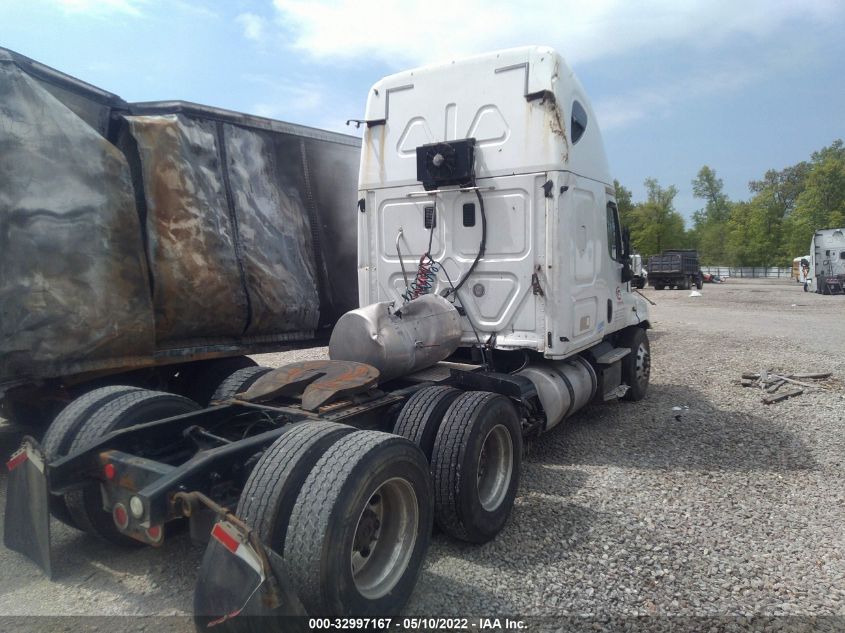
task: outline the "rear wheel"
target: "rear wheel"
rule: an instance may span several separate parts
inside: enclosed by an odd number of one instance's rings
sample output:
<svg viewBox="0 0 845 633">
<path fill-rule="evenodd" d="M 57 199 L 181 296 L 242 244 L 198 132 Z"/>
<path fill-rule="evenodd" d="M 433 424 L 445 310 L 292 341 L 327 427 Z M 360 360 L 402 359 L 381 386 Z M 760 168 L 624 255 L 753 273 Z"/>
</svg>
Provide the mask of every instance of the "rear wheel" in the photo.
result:
<svg viewBox="0 0 845 633">
<path fill-rule="evenodd" d="M 624 400 L 633 401 L 638 401 L 644 398 L 649 384 L 651 364 L 649 343 L 646 331 L 639 327 L 631 327 L 624 331 L 620 339 L 620 345 L 631 349 L 630 353 L 622 359 L 622 381 L 630 387 L 623 397 Z"/>
<path fill-rule="evenodd" d="M 93 390 L 72 401 L 69 405 L 62 410 L 49 427 L 42 438 L 41 444 L 48 462 L 67 455 L 78 430 L 93 413 L 115 399 L 125 394 L 140 391 L 139 388 L 128 386 L 109 386 Z M 78 527 L 68 509 L 63 496 L 51 495 L 49 501 L 51 514 L 57 519 L 64 523 L 73 527 Z"/>
<path fill-rule="evenodd" d="M 196 363 L 197 366 L 188 370 L 188 374 L 185 378 L 187 385 L 182 393 L 202 406 L 207 406 L 221 383 L 231 375 L 245 368 L 256 368 L 256 362 L 245 356 L 236 356 L 227 358 L 213 359 Z"/>
<path fill-rule="evenodd" d="M 317 462 L 328 449 L 341 438 L 355 431 L 354 427 L 328 422 L 319 421 L 295 423 L 269 447 L 253 469 L 241 495 L 236 514 L 257 532 L 262 541 L 278 552 L 283 552 L 289 518 L 303 483 Z"/>
<path fill-rule="evenodd" d="M 665 287 L 665 285 L 661 283 L 656 283 L 655 285 L 655 289 L 659 291 L 664 289 Z"/>
<path fill-rule="evenodd" d="M 520 421 L 514 406 L 508 398 L 494 393 L 474 391 L 461 394 L 448 408 L 436 438 L 431 463 L 435 493 L 435 521 L 444 532 L 458 539 L 476 543 L 483 543 L 495 537 L 504 526 L 510 514 L 518 485 L 522 451 L 522 438 Z"/>
<path fill-rule="evenodd" d="M 232 399 L 236 394 L 244 392 L 262 376 L 272 371 L 272 368 L 257 366 L 252 366 L 237 370 L 220 382 L 211 397 L 209 403 L 211 404 Z"/>
<path fill-rule="evenodd" d="M 700 276 L 698 276 L 695 282 L 697 290 L 701 290 L 703 285 L 703 278 Z"/>
<path fill-rule="evenodd" d="M 429 461 L 431 460 L 432 452 L 437 433 L 446 411 L 453 401 L 462 393 L 460 390 L 444 386 L 431 386 L 419 390 L 407 401 L 398 416 L 393 433 L 407 438 L 419 446 Z"/>
<path fill-rule="evenodd" d="M 358 431 L 339 440 L 322 456 L 306 479 L 290 517 L 284 551 L 291 582 L 297 587 L 307 612 L 325 617 L 352 616 L 389 616 L 398 612 L 410 597 L 430 540 L 433 510 L 430 476 L 425 458 L 419 448 L 405 438 L 375 431 Z"/>
<path fill-rule="evenodd" d="M 144 390 L 137 390 L 122 395 L 99 406 L 79 427 L 68 450 L 70 454 L 82 449 L 114 430 L 199 410 L 198 404 L 184 397 L 169 393 Z M 115 524 L 111 513 L 104 510 L 99 483 L 93 483 L 65 495 L 65 501 L 75 524 L 81 529 L 104 540 L 121 545 L 142 545 L 138 541 L 122 533 Z"/>
</svg>

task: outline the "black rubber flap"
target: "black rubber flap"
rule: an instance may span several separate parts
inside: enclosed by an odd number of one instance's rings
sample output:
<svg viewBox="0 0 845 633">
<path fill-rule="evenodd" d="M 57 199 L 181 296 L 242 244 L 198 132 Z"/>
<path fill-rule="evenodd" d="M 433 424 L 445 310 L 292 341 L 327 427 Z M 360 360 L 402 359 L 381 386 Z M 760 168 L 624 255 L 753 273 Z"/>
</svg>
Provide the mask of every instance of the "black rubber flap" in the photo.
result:
<svg viewBox="0 0 845 633">
<path fill-rule="evenodd" d="M 250 566 L 212 537 L 202 560 L 194 595 L 194 617 L 197 631 L 209 631 L 231 633 L 260 633 L 268 631 L 293 631 L 304 630 L 306 613 L 287 577 L 283 559 L 271 550 L 267 550 L 276 583 L 280 605 L 274 609 L 267 606 L 269 585 L 267 581 L 259 587 L 260 578 Z"/>
<path fill-rule="evenodd" d="M 35 440 L 26 437 L 22 447 L 7 462 L 8 475 L 6 503 L 4 522 L 4 543 L 7 548 L 22 553 L 38 565 L 48 577 L 52 576 L 50 549 L 50 516 L 48 506 L 48 485 L 46 473 L 46 463 L 43 453 Z"/>
</svg>

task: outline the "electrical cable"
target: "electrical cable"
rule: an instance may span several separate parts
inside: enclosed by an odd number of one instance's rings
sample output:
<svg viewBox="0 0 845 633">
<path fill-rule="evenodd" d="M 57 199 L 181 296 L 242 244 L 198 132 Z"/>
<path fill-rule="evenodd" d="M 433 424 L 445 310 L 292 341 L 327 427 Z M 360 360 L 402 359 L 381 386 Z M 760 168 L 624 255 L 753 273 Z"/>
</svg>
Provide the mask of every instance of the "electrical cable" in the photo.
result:
<svg viewBox="0 0 845 633">
<path fill-rule="evenodd" d="M 467 320 L 471 327 L 478 343 L 479 352 L 480 352 L 482 360 L 482 365 L 486 370 L 490 370 L 490 364 L 487 359 L 485 352 L 485 347 L 480 338 L 478 331 L 470 318 L 463 301 L 460 297 L 445 267 L 439 261 L 438 263 L 445 274 L 455 297 L 461 303 L 461 307 L 464 313 L 463 315 Z"/>
<path fill-rule="evenodd" d="M 399 241 L 403 234 L 403 231 L 400 227 L 395 241 L 395 245 L 405 284 L 407 290 L 408 284 L 408 278 L 407 274 L 402 257 L 399 245 Z"/>
<path fill-rule="evenodd" d="M 431 253 L 434 225 L 429 228 L 430 233 L 428 247 L 426 251 L 420 258 L 415 278 L 409 285 L 406 278 L 406 291 L 401 295 L 406 303 L 430 292 L 434 286 L 441 265 L 431 257 Z"/>
<path fill-rule="evenodd" d="M 479 203 L 481 221 L 482 235 L 477 256 L 469 268 L 453 289 L 453 292 L 456 292 L 462 287 L 476 267 L 479 261 L 483 257 L 486 248 L 487 228 L 487 222 L 483 198 L 479 189 L 474 189 Z"/>
</svg>

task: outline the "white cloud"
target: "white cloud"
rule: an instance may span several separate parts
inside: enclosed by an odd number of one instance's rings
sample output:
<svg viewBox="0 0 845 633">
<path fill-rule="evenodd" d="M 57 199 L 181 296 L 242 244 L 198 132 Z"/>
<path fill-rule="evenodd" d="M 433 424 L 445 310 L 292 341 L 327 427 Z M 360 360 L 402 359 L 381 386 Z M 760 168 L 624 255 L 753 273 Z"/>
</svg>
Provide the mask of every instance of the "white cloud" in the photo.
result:
<svg viewBox="0 0 845 633">
<path fill-rule="evenodd" d="M 806 0 L 799 2 L 708 0 L 650 0 L 639 2 L 624 0 L 540 0 L 528 3 L 515 3 L 510 0 L 429 0 L 425 2 L 398 0 L 388 3 L 377 0 L 337 0 L 319 3 L 308 0 L 274 0 L 279 22 L 291 35 L 292 46 L 321 59 L 349 59 L 373 57 L 394 67 L 448 60 L 484 51 L 525 44 L 541 44 L 555 46 L 572 64 L 624 53 L 641 47 L 658 44 L 680 44 L 693 47 L 712 47 L 733 36 L 763 37 L 792 22 L 801 20 L 824 21 L 843 9 L 835 0 Z"/>
<path fill-rule="evenodd" d="M 147 0 L 53 0 L 54 3 L 67 14 L 82 14 L 96 16 L 101 16 L 118 13 L 133 16 L 138 16 L 142 15 L 142 7 L 147 4 Z"/>
<path fill-rule="evenodd" d="M 238 15 L 235 20 L 243 29 L 243 33 L 246 38 L 256 41 L 261 41 L 264 39 L 266 30 L 266 22 L 264 18 L 254 13 L 247 12 Z"/>
<path fill-rule="evenodd" d="M 751 64 L 744 65 L 734 64 L 722 69 L 709 68 L 700 70 L 678 81 L 662 83 L 657 89 L 650 88 L 597 101 L 594 106 L 602 130 L 606 131 L 627 126 L 639 120 L 669 114 L 675 106 L 680 103 L 717 94 L 726 94 L 743 87 L 760 78 L 771 68 L 764 70 Z"/>
<path fill-rule="evenodd" d="M 318 84 L 307 82 L 296 82 L 291 80 L 281 79 L 259 74 L 244 74 L 243 79 L 249 82 L 261 85 L 268 98 L 254 105 L 251 110 L 255 115 L 273 118 L 277 118 L 290 121 L 301 119 L 303 115 L 309 115 L 324 104 L 323 95 L 325 91 L 324 87 Z"/>
<path fill-rule="evenodd" d="M 788 75 L 796 69 L 811 66 L 816 58 L 824 55 L 824 50 L 812 42 L 788 42 L 780 40 L 775 51 L 767 48 L 745 52 L 717 63 L 710 58 L 685 72 L 680 78 L 674 77 L 658 81 L 651 77 L 644 81 L 641 89 L 600 99 L 593 104 L 602 130 L 606 131 L 624 127 L 643 119 L 667 116 L 683 104 L 716 96 L 725 98 L 768 78 L 780 74 Z"/>
</svg>

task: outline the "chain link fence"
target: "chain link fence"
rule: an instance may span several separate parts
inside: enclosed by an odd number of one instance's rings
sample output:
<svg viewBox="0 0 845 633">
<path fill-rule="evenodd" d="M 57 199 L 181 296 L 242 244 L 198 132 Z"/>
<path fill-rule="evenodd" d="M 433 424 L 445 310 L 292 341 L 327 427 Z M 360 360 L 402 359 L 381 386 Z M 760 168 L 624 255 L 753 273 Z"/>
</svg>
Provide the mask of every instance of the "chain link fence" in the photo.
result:
<svg viewBox="0 0 845 633">
<path fill-rule="evenodd" d="M 792 276 L 792 269 L 787 267 L 737 267 L 715 266 L 701 266 L 702 272 L 720 276 L 721 277 L 756 278 L 782 278 L 787 279 Z"/>
</svg>

